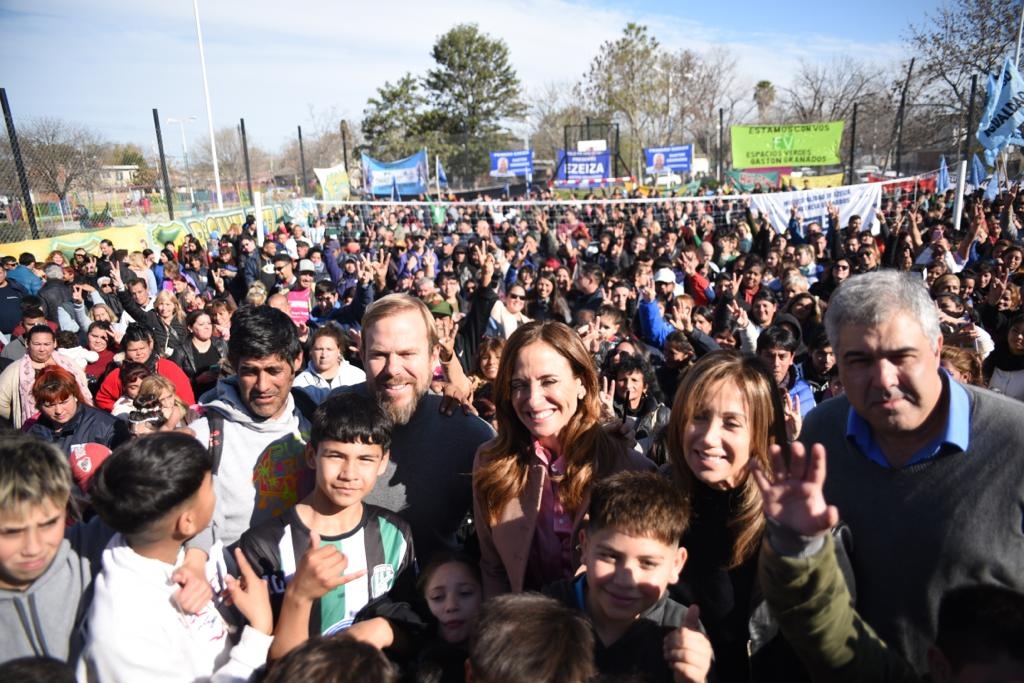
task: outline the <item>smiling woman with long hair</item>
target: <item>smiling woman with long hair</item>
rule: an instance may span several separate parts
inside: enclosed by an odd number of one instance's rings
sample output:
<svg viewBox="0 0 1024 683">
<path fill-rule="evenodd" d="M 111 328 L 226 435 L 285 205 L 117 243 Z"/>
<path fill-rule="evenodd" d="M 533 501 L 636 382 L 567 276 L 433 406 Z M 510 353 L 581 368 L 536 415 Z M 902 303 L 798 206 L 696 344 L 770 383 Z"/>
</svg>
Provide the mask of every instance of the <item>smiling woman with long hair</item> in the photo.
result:
<svg viewBox="0 0 1024 683">
<path fill-rule="evenodd" d="M 759 673 L 776 672 L 774 656 L 782 656 L 786 667 L 795 664 L 773 644 L 767 661 L 750 656 L 771 641 L 774 630 L 764 624 L 767 612 L 758 608 L 757 559 L 766 523 L 759 491 L 750 469 L 755 462 L 770 477 L 769 448 L 774 444 L 787 442 L 780 394 L 770 374 L 758 359 L 730 351 L 715 351 L 701 358 L 679 382 L 668 427 L 668 459 L 670 476 L 690 503 L 694 519 L 680 542 L 690 555 L 677 584 L 669 588 L 673 598 L 686 605 L 697 603 L 716 656 L 719 681 L 748 681 L 751 668 L 757 666 Z"/>
<path fill-rule="evenodd" d="M 474 465 L 473 486 L 474 520 L 481 548 L 481 567 L 487 596 L 509 591 L 536 590 L 548 583 L 571 576 L 579 564 L 576 539 L 585 512 L 591 483 L 622 469 L 653 469 L 652 462 L 633 453 L 626 442 L 604 428 L 597 374 L 590 356 L 576 332 L 561 322 L 531 322 L 518 328 L 510 337 L 500 361 L 493 392 L 498 427 L 496 438 L 480 447 Z"/>
</svg>

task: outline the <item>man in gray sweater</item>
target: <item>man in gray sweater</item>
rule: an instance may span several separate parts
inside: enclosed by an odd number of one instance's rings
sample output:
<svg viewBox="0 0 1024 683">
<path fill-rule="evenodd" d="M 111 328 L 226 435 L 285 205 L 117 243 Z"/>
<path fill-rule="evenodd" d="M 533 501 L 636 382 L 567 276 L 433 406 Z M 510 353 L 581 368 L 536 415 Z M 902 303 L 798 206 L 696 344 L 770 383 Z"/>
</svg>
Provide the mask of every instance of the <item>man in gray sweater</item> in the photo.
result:
<svg viewBox="0 0 1024 683">
<path fill-rule="evenodd" d="M 825 318 L 826 329 L 833 346 L 845 395 L 823 403 L 808 415 L 799 439 L 805 444 L 823 443 L 827 451 L 829 474 L 825 487 L 826 500 L 840 509 L 854 537 L 853 563 L 859 613 L 920 672 L 925 671 L 928 644 L 935 640 L 939 600 L 946 590 L 966 583 L 998 585 L 1024 591 L 1024 404 L 981 389 L 961 385 L 939 368 L 942 337 L 935 307 L 920 279 L 897 271 L 882 271 L 853 277 L 834 292 Z"/>
</svg>

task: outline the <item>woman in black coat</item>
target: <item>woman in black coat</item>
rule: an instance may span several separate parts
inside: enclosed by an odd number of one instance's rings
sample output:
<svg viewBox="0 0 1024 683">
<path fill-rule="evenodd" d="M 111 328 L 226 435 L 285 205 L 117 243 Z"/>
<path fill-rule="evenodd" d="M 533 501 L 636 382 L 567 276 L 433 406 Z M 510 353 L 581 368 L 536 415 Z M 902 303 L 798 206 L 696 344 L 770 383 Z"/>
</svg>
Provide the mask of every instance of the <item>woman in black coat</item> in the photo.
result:
<svg viewBox="0 0 1024 683">
<path fill-rule="evenodd" d="M 213 324 L 211 315 L 205 310 L 191 311 L 186 317 L 185 324 L 188 331 L 188 338 L 179 346 L 172 359 L 191 380 L 194 393 L 197 398 L 210 389 L 214 387 L 226 367 L 227 345 L 223 339 L 213 336 Z"/>
</svg>

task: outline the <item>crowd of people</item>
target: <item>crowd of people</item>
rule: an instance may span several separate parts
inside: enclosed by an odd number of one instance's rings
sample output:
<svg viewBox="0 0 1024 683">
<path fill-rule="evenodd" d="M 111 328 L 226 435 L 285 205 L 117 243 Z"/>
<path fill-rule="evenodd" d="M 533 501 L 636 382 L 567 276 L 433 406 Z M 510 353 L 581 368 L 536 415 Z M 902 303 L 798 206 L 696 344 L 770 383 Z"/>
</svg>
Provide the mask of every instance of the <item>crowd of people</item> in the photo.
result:
<svg viewBox="0 0 1024 683">
<path fill-rule="evenodd" d="M 284 219 L 261 234 L 253 217 L 204 243 L 191 236 L 157 250 L 129 251 L 109 240 L 70 252 L 0 258 L 0 570 L 0 680 L 103 681 L 620 681 L 1007 681 L 1024 679 L 1024 251 L 1019 233 L 1024 200 L 1013 187 L 993 201 L 969 195 L 957 223 L 951 193 L 883 198 L 872 232 L 831 206 L 824 226 L 793 211 L 787 225 L 772 225 L 743 199 L 494 203 L 325 205 L 301 224 Z"/>
</svg>

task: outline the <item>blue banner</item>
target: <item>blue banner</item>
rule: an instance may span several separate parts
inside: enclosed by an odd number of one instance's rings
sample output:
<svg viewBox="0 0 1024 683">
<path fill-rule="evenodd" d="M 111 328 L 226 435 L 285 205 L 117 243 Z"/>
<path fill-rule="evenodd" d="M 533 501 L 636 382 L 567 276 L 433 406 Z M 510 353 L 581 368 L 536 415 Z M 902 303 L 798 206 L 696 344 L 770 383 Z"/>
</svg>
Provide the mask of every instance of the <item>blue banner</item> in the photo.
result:
<svg viewBox="0 0 1024 683">
<path fill-rule="evenodd" d="M 610 176 L 610 153 L 606 151 L 593 153 L 589 152 L 579 152 L 558 150 L 558 180 L 571 182 L 578 181 L 600 180 Z"/>
<path fill-rule="evenodd" d="M 402 196 L 409 197 L 427 193 L 428 188 L 428 165 L 426 151 L 421 151 L 407 158 L 393 162 L 381 162 L 372 158 L 365 154 L 362 155 L 362 166 L 365 192 L 380 196 L 393 196 L 395 185 Z"/>
<path fill-rule="evenodd" d="M 490 176 L 495 177 L 509 177 L 523 175 L 533 175 L 533 150 L 513 150 L 511 151 L 490 152 Z"/>
<path fill-rule="evenodd" d="M 650 148 L 644 148 L 646 170 L 648 173 L 657 174 L 669 172 L 686 173 L 691 172 L 693 153 L 693 144 Z"/>
</svg>

